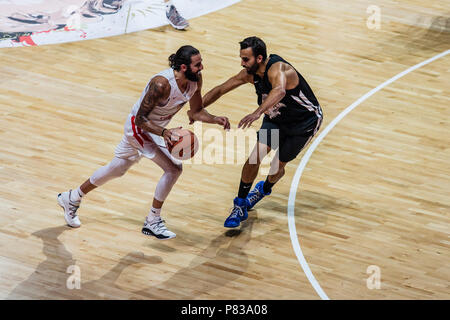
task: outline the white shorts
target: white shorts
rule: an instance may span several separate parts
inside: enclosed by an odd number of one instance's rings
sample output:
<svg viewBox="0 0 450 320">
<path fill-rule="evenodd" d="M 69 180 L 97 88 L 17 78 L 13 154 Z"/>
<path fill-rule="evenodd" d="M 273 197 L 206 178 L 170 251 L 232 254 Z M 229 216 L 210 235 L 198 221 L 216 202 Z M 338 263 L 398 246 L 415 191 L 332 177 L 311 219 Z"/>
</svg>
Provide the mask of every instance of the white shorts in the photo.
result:
<svg viewBox="0 0 450 320">
<path fill-rule="evenodd" d="M 176 164 L 179 165 L 183 163 L 172 156 L 168 150 L 163 137 L 152 134 L 148 132 L 144 132 L 136 127 L 132 127 L 129 119 L 127 119 L 124 132 L 122 139 L 115 149 L 115 156 L 119 158 L 138 162 L 143 156 L 149 159 L 153 159 L 157 153 L 158 154 L 163 153 Z"/>
</svg>

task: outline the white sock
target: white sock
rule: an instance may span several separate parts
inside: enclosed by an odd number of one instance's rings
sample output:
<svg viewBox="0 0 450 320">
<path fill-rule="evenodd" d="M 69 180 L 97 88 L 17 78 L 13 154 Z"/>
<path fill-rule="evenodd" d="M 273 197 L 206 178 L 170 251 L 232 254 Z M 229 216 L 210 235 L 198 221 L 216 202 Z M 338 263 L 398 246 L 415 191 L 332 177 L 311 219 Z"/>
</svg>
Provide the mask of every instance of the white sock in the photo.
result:
<svg viewBox="0 0 450 320">
<path fill-rule="evenodd" d="M 77 203 L 81 201 L 81 198 L 85 195 L 81 190 L 79 186 L 76 190 L 72 190 L 72 192 L 70 194 L 70 201 Z"/>
<path fill-rule="evenodd" d="M 158 219 L 160 219 L 161 208 L 157 209 L 152 207 L 148 215 L 147 219 L 150 223 Z"/>
</svg>

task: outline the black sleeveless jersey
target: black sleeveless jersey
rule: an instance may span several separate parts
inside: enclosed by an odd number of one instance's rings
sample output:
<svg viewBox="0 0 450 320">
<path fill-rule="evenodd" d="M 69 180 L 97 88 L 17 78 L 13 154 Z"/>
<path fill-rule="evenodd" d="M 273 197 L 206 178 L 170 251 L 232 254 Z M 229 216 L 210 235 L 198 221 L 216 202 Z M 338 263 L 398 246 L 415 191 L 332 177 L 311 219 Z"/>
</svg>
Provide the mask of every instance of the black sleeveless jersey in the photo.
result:
<svg viewBox="0 0 450 320">
<path fill-rule="evenodd" d="M 302 128 L 306 129 L 318 122 L 318 118 L 322 118 L 322 110 L 316 98 L 307 82 L 295 68 L 294 69 L 297 73 L 299 79 L 299 83 L 295 88 L 288 90 L 282 100 L 276 105 L 267 111 L 264 120 L 268 120 L 275 123 L 297 129 L 294 131 L 301 131 Z M 254 84 L 258 98 L 258 105 L 261 105 L 272 89 L 272 85 L 269 81 L 267 73 L 270 67 L 275 63 L 280 61 L 292 65 L 279 56 L 274 54 L 270 54 L 264 75 L 262 79 L 258 75 L 254 75 Z"/>
</svg>

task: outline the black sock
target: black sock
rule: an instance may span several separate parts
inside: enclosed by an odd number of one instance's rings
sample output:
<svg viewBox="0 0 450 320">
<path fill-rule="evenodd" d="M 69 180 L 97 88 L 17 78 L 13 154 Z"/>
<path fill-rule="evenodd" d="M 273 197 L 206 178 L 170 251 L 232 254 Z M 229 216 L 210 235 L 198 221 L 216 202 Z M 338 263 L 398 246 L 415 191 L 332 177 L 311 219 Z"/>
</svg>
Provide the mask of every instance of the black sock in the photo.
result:
<svg viewBox="0 0 450 320">
<path fill-rule="evenodd" d="M 239 198 L 246 199 L 247 196 L 250 191 L 250 189 L 252 185 L 252 183 L 245 183 L 241 180 L 239 188 L 238 196 Z"/>
<path fill-rule="evenodd" d="M 270 192 L 271 192 L 272 188 L 275 183 L 273 183 L 269 182 L 268 178 L 267 178 L 264 183 L 263 186 L 263 190 L 265 194 L 266 192 L 266 194 Z"/>
</svg>

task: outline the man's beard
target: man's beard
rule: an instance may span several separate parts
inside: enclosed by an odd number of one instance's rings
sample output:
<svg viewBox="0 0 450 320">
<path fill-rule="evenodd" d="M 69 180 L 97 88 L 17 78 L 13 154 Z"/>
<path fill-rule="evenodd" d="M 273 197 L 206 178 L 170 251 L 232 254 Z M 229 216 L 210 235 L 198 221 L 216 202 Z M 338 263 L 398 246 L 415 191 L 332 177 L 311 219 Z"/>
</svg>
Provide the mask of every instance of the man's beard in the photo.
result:
<svg viewBox="0 0 450 320">
<path fill-rule="evenodd" d="M 198 73 L 193 73 L 189 65 L 185 73 L 185 75 L 187 79 L 194 82 L 198 82 L 199 81 L 199 77 Z"/>
<path fill-rule="evenodd" d="M 250 68 L 246 68 L 247 73 L 253 75 L 255 75 L 257 71 L 259 66 L 258 63 L 255 62 Z"/>
</svg>

